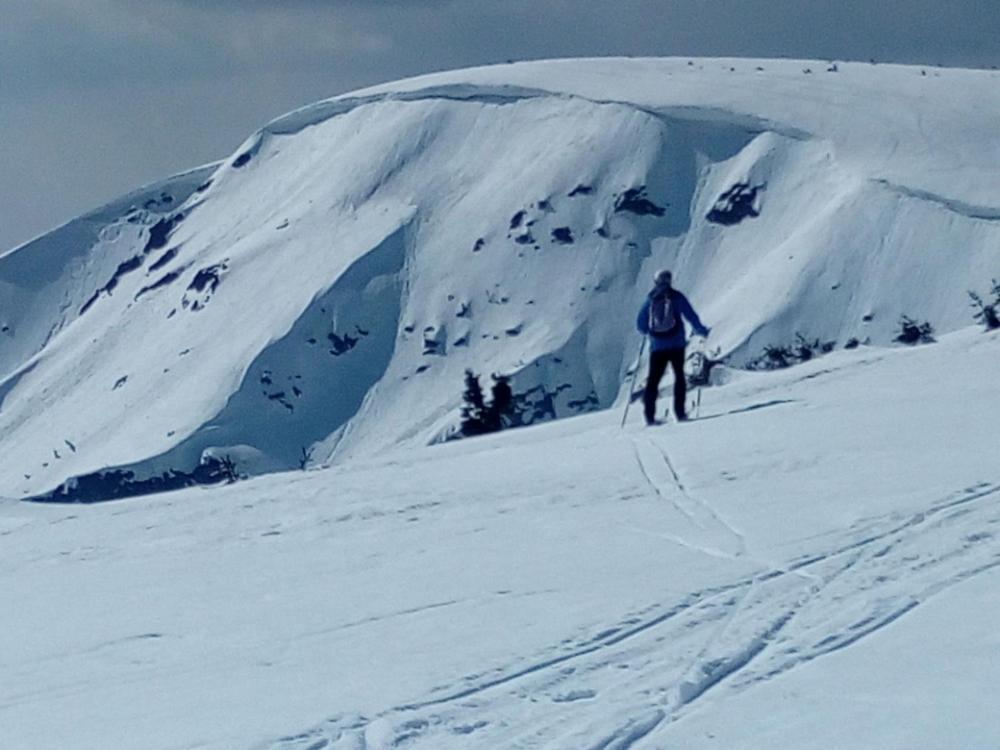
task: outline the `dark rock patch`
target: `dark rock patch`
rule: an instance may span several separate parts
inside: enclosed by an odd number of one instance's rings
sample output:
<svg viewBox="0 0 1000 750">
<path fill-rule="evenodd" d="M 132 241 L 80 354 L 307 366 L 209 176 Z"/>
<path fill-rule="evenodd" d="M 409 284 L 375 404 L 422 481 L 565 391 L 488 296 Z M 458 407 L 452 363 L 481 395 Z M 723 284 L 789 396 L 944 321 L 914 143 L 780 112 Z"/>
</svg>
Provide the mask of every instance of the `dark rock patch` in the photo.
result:
<svg viewBox="0 0 1000 750">
<path fill-rule="evenodd" d="M 174 199 L 169 193 L 161 192 L 160 196 L 156 198 L 151 198 L 143 203 L 143 208 L 149 210 L 161 206 L 168 206 L 173 203 Z"/>
<path fill-rule="evenodd" d="M 578 184 L 568 195 L 568 197 L 575 197 L 581 195 L 589 195 L 593 193 L 593 189 L 590 185 Z"/>
<path fill-rule="evenodd" d="M 200 310 L 208 303 L 219 286 L 223 275 L 228 268 L 228 259 L 219 263 L 200 269 L 190 283 L 182 299 L 182 308 L 194 311 Z"/>
<path fill-rule="evenodd" d="M 748 218 L 755 218 L 761 214 L 756 204 L 759 192 L 764 189 L 764 185 L 750 187 L 749 183 L 737 183 L 719 197 L 706 217 L 707 221 L 726 226 L 734 225 Z"/>
<path fill-rule="evenodd" d="M 267 394 L 268 400 L 277 402 L 290 411 L 294 411 L 294 406 L 287 401 L 285 391 L 279 391 L 277 392 Z"/>
<path fill-rule="evenodd" d="M 100 291 L 96 291 L 80 308 L 78 315 L 82 315 L 86 313 L 98 299 L 100 295 Z"/>
<path fill-rule="evenodd" d="M 178 213 L 173 216 L 164 218 L 160 220 L 150 228 L 148 240 L 142 251 L 144 255 L 148 255 L 151 251 L 165 247 L 167 244 L 170 234 L 178 223 L 182 222 L 185 217 L 183 213 Z"/>
<path fill-rule="evenodd" d="M 519 244 L 524 245 L 533 244 L 535 240 L 530 231 L 518 236 L 514 238 L 515 242 Z"/>
<path fill-rule="evenodd" d="M 135 256 L 119 264 L 112 279 L 106 287 L 106 291 L 110 292 L 113 287 L 117 285 L 118 280 L 123 276 L 141 267 L 145 259 L 141 256 Z"/>
<path fill-rule="evenodd" d="M 526 213 L 523 209 L 514 214 L 510 221 L 510 230 L 514 230 L 520 227 L 526 215 Z"/>
<path fill-rule="evenodd" d="M 142 296 L 147 293 L 166 286 L 177 280 L 187 268 L 185 267 L 166 274 L 155 282 L 140 289 L 133 299 L 137 300 Z"/>
<path fill-rule="evenodd" d="M 552 230 L 552 241 L 561 244 L 574 244 L 574 239 L 570 227 L 559 227 Z"/>
<path fill-rule="evenodd" d="M 243 153 L 236 157 L 232 164 L 232 167 L 238 169 L 246 165 L 252 158 L 252 153 L 248 151 Z"/>
<path fill-rule="evenodd" d="M 112 277 L 105 286 L 98 290 L 97 294 L 103 293 L 110 295 L 117 286 L 121 277 L 126 274 L 142 265 L 143 259 L 139 256 L 135 256 L 119 265 Z"/>
<path fill-rule="evenodd" d="M 647 198 L 645 194 L 646 189 L 644 185 L 643 186 L 627 190 L 616 199 L 615 204 L 615 212 L 619 213 L 624 212 L 629 212 L 638 215 L 650 215 L 661 217 L 665 214 L 665 208 L 657 205 Z"/>
<path fill-rule="evenodd" d="M 221 273 L 226 267 L 225 263 L 220 263 L 199 270 L 192 281 L 188 286 L 188 290 L 214 292 L 218 287 L 221 281 Z"/>
<path fill-rule="evenodd" d="M 177 256 L 180 246 L 176 246 L 169 249 L 149 267 L 149 272 L 157 271 L 166 265 Z"/>
<path fill-rule="evenodd" d="M 145 260 L 144 256 L 137 255 L 119 264 L 116 270 L 109 281 L 102 287 L 96 291 L 80 309 L 79 314 L 83 315 L 99 298 L 103 294 L 110 296 L 122 277 L 142 266 Z"/>
<path fill-rule="evenodd" d="M 329 353 L 334 356 L 339 356 L 353 349 L 358 343 L 360 339 L 346 334 L 339 336 L 332 332 L 326 336 L 330 343 Z"/>
<path fill-rule="evenodd" d="M 600 406 L 600 402 L 596 392 L 591 391 L 586 398 L 578 400 L 567 401 L 567 407 L 578 412 L 587 412 L 597 410 Z"/>
<path fill-rule="evenodd" d="M 484 238 L 478 238 L 473 247 L 473 252 L 478 252 L 482 250 L 485 245 L 485 241 Z"/>
</svg>

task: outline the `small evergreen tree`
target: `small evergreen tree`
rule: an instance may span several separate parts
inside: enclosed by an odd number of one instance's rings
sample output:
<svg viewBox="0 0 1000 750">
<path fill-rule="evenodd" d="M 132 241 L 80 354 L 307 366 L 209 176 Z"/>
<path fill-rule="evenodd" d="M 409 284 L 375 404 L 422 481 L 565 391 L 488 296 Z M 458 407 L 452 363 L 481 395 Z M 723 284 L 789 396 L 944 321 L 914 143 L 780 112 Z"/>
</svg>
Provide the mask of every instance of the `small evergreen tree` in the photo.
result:
<svg viewBox="0 0 1000 750">
<path fill-rule="evenodd" d="M 314 447 L 305 448 L 307 447 L 301 445 L 301 456 L 299 462 L 299 466 L 301 470 L 305 471 L 312 459 Z"/>
<path fill-rule="evenodd" d="M 991 291 L 994 299 L 988 304 L 975 292 L 971 291 L 968 293 L 972 301 L 971 306 L 975 309 L 974 318 L 979 322 L 985 325 L 987 330 L 995 330 L 1000 328 L 1000 312 L 997 311 L 1000 306 L 1000 281 L 993 279 Z"/>
<path fill-rule="evenodd" d="M 463 403 L 461 411 L 461 433 L 466 436 L 480 435 L 490 431 L 488 427 L 488 416 L 483 391 L 478 377 L 470 369 L 466 369 L 465 374 L 465 389 L 463 393 Z"/>
<path fill-rule="evenodd" d="M 488 420 L 487 425 L 491 431 L 498 431 L 510 426 L 514 423 L 515 409 L 514 395 L 510 385 L 508 376 L 494 374 L 491 390 L 491 402 L 488 409 Z"/>
<path fill-rule="evenodd" d="M 475 436 L 498 431 L 513 426 L 521 424 L 518 406 L 518 399 L 511 388 L 509 376 L 493 374 L 490 403 L 486 402 L 478 376 L 468 369 L 465 372 L 465 387 L 461 412 L 460 434 L 464 437 Z"/>
<path fill-rule="evenodd" d="M 795 354 L 790 347 L 766 345 L 762 354 L 747 364 L 748 369 L 755 370 L 772 370 L 790 367 L 795 362 Z"/>
<path fill-rule="evenodd" d="M 896 342 L 912 345 L 920 343 L 934 343 L 933 330 L 932 325 L 928 322 L 919 323 L 905 315 L 900 318 L 900 332 L 895 338 Z"/>
</svg>

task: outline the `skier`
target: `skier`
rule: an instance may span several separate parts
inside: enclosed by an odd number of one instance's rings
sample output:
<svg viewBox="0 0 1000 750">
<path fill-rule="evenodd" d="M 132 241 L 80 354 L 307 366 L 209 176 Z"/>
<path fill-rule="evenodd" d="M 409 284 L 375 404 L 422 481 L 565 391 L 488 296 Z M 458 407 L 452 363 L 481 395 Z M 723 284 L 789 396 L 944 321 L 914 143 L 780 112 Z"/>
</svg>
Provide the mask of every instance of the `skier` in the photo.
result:
<svg viewBox="0 0 1000 750">
<path fill-rule="evenodd" d="M 687 319 L 699 336 L 707 337 L 712 329 L 703 325 L 687 298 L 680 292 L 672 288 L 672 273 L 668 270 L 661 270 L 655 274 L 653 287 L 642 307 L 637 318 L 637 329 L 649 337 L 650 353 L 648 377 L 644 393 L 644 409 L 647 426 L 658 424 L 655 414 L 659 385 L 668 364 L 672 367 L 675 380 L 674 387 L 674 411 L 677 421 L 686 421 L 686 381 L 684 371 L 686 339 L 686 333 L 682 318 Z"/>
</svg>

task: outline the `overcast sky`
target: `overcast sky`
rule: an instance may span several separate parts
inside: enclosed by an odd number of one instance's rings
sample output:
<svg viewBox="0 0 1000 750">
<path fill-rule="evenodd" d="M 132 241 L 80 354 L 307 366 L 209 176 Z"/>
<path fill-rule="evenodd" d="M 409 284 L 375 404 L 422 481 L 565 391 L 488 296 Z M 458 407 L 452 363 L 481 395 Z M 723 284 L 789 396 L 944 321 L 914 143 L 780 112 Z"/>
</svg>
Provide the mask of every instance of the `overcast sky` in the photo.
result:
<svg viewBox="0 0 1000 750">
<path fill-rule="evenodd" d="M 575 56 L 630 55 L 735 56 L 875 60 L 987 68 L 1000 65 L 1000 2 L 993 0 L 270 0 L 0 0 L 0 252 L 141 185 L 230 154 L 250 133 L 269 120 L 301 105 L 363 86 L 430 71 L 514 60 Z"/>
</svg>

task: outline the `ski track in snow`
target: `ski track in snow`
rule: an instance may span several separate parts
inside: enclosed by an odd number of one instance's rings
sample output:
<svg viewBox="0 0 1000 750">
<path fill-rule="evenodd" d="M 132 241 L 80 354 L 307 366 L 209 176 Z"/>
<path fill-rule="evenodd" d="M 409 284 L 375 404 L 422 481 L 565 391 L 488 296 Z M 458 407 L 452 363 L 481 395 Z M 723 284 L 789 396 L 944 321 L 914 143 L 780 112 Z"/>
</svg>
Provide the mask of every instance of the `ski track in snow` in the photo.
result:
<svg viewBox="0 0 1000 750">
<path fill-rule="evenodd" d="M 257 746 L 257 750 L 380 750 L 394 747 L 583 748 L 605 750 L 664 746 L 672 724 L 701 702 L 745 690 L 855 644 L 886 627 L 947 588 L 1000 565 L 1000 551 L 990 541 L 1000 537 L 1000 504 L 1000 485 L 982 483 L 954 494 L 913 515 L 873 518 L 846 533 L 842 542 L 777 567 L 747 554 L 743 537 L 707 507 L 690 498 L 664 449 L 650 438 L 632 442 L 643 475 L 693 534 L 727 535 L 730 545 L 742 545 L 734 554 L 702 549 L 700 542 L 674 540 L 693 550 L 762 565 L 758 572 L 712 588 L 693 592 L 675 603 L 658 603 L 624 616 L 591 639 L 559 646 L 527 666 L 493 670 L 497 677 L 441 690 L 445 694 L 399 705 L 373 717 L 350 715 L 334 717 L 310 731 Z M 665 473 L 674 475 L 667 486 L 658 483 Z"/>
<path fill-rule="evenodd" d="M 703 528 L 715 530 L 715 534 L 724 538 L 730 537 L 730 546 L 735 546 L 736 550 L 733 554 L 737 556 L 746 554 L 747 550 L 746 540 L 744 535 L 723 518 L 712 506 L 693 495 L 687 490 L 661 441 L 655 441 L 650 438 L 649 442 L 661 456 L 664 463 L 668 468 L 678 490 L 688 503 L 696 508 L 696 515 L 702 519 L 696 522 Z"/>
</svg>

